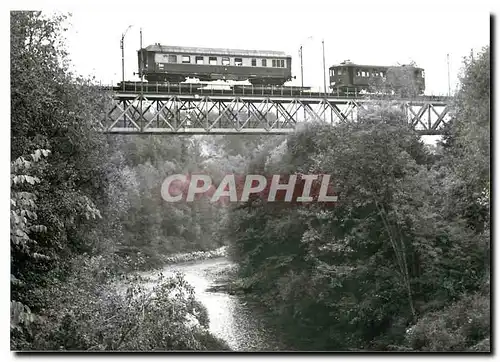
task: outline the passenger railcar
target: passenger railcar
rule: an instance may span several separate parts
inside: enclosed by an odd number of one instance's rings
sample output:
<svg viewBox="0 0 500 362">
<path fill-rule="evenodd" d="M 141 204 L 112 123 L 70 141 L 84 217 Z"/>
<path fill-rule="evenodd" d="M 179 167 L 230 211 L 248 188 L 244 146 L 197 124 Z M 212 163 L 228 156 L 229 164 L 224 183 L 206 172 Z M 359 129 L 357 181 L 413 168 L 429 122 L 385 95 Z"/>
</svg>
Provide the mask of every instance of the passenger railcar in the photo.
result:
<svg viewBox="0 0 500 362">
<path fill-rule="evenodd" d="M 252 84 L 281 85 L 292 78 L 291 73 L 291 57 L 284 52 L 276 51 L 243 50 L 233 49 L 207 48 L 168 46 L 155 44 L 138 51 L 139 65 L 139 75 L 143 74 L 146 80 L 150 82 L 181 82 L 188 78 L 197 78 L 201 81 L 226 80 L 248 81 Z"/>
<path fill-rule="evenodd" d="M 342 93 L 347 92 L 355 92 L 368 91 L 381 92 L 393 91 L 403 93 L 406 95 L 420 95 L 424 93 L 425 87 L 425 74 L 424 69 L 410 65 L 396 66 L 380 66 L 355 64 L 349 61 L 345 61 L 337 65 L 329 68 L 330 82 L 330 87 L 333 93 L 338 92 Z"/>
</svg>

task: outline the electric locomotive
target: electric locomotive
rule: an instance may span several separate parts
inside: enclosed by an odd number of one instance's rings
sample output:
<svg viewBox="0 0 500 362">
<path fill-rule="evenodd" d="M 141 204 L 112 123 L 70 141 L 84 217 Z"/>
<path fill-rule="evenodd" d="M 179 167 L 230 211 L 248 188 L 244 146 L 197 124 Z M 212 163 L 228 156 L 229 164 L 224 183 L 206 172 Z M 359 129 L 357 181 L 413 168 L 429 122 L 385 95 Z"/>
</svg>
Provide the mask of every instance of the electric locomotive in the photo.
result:
<svg viewBox="0 0 500 362">
<path fill-rule="evenodd" d="M 406 96 L 410 96 L 423 95 L 425 88 L 425 74 L 424 69 L 411 65 L 389 66 L 362 65 L 353 63 L 348 60 L 329 68 L 330 84 L 333 93 L 343 94 L 347 92 L 352 93 L 396 93 Z"/>
</svg>

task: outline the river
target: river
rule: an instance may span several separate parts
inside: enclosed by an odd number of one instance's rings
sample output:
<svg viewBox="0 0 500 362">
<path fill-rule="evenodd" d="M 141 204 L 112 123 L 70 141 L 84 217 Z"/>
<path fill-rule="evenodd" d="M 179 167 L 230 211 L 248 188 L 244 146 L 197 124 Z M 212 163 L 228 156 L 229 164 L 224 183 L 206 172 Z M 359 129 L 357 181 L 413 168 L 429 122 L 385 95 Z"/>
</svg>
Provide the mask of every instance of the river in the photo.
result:
<svg viewBox="0 0 500 362">
<path fill-rule="evenodd" d="M 207 291 L 224 271 L 234 266 L 226 257 L 182 263 L 167 266 L 162 270 L 165 276 L 172 275 L 176 272 L 183 273 L 187 282 L 193 286 L 197 298 L 207 309 L 210 320 L 210 331 L 216 336 L 226 341 L 232 350 L 239 351 L 270 351 L 279 349 L 275 334 L 270 331 L 264 324 L 256 311 L 252 309 L 240 297 L 221 292 L 215 292 Z"/>
</svg>

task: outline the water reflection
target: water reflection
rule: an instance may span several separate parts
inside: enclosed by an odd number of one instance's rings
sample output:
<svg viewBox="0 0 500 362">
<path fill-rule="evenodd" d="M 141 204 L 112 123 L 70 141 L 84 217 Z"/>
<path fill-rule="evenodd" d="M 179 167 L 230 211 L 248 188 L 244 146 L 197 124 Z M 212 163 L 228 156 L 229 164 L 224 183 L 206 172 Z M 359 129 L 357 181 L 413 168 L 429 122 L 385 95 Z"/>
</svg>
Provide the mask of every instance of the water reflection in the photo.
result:
<svg viewBox="0 0 500 362">
<path fill-rule="evenodd" d="M 236 296 L 220 292 L 208 292 L 207 288 L 211 287 L 221 272 L 233 264 L 225 258 L 218 258 L 202 261 L 184 263 L 166 267 L 163 271 L 164 276 L 170 276 L 177 272 L 183 273 L 187 282 L 193 286 L 198 300 L 207 308 L 210 320 L 210 331 L 227 342 L 231 349 L 238 351 L 248 351 L 277 350 L 272 334 L 268 331 L 250 308 Z"/>
</svg>

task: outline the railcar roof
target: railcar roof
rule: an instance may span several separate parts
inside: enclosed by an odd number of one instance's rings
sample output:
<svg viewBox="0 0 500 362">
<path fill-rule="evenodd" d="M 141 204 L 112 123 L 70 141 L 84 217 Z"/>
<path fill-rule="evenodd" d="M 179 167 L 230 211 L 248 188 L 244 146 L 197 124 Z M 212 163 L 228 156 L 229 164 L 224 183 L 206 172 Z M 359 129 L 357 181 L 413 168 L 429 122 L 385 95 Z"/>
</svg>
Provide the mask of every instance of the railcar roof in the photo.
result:
<svg viewBox="0 0 500 362">
<path fill-rule="evenodd" d="M 370 65 L 351 63 L 346 63 L 344 64 L 336 64 L 331 66 L 330 68 L 353 66 L 363 68 L 372 68 L 377 69 L 377 68 L 381 69 L 386 68 L 401 67 L 405 67 L 419 69 L 423 70 L 424 69 L 417 66 L 405 65 Z"/>
<path fill-rule="evenodd" d="M 260 50 L 247 50 L 239 49 L 217 48 L 184 47 L 178 46 L 171 46 L 156 44 L 150 45 L 145 48 L 148 51 L 154 51 L 168 53 L 181 53 L 198 54 L 205 55 L 209 54 L 226 55 L 239 55 L 244 56 L 267 57 L 290 57 L 286 53 L 282 51 Z"/>
</svg>

